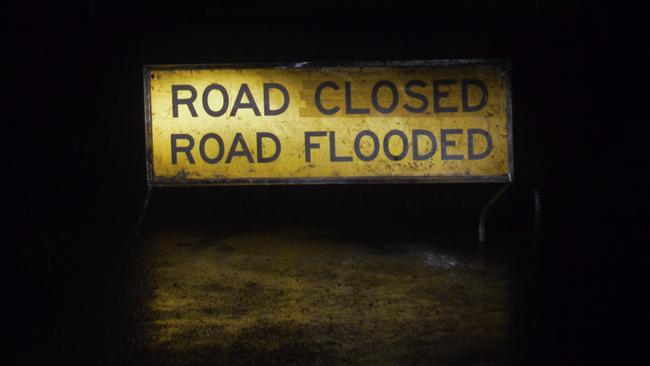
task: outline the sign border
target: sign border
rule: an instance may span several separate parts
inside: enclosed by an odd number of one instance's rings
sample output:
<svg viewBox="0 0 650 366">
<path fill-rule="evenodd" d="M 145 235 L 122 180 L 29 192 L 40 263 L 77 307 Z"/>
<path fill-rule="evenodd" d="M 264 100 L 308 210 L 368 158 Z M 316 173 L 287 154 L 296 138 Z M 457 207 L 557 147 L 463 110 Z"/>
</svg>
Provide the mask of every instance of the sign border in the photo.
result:
<svg viewBox="0 0 650 366">
<path fill-rule="evenodd" d="M 512 98 L 511 81 L 511 62 L 506 59 L 441 59 L 437 60 L 377 61 L 333 62 L 262 63 L 243 63 L 156 65 L 144 65 L 143 69 L 145 128 L 145 154 L 147 185 L 157 187 L 209 186 L 230 185 L 295 185 L 348 184 L 425 183 L 494 183 L 513 182 L 514 176 Z M 264 68 L 275 69 L 288 69 L 339 67 L 402 67 L 425 66 L 455 66 L 457 65 L 496 65 L 502 67 L 507 90 L 506 101 L 508 157 L 509 169 L 507 175 L 493 176 L 466 176 L 462 175 L 452 176 L 406 176 L 388 177 L 384 176 L 368 177 L 317 177 L 295 178 L 226 178 L 194 180 L 184 180 L 164 178 L 155 178 L 153 172 L 152 129 L 150 87 L 151 72 L 159 70 L 183 70 L 235 68 L 242 69 Z"/>
</svg>

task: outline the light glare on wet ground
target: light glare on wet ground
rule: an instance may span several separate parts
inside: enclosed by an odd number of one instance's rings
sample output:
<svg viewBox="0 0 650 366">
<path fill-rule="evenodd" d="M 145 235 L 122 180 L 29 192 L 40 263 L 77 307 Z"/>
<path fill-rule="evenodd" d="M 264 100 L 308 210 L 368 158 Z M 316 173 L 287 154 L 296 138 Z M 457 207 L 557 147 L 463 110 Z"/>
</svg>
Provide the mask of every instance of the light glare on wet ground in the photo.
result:
<svg viewBox="0 0 650 366">
<path fill-rule="evenodd" d="M 146 280 L 151 288 L 152 297 L 147 307 L 152 316 L 147 328 L 149 350 L 165 363 L 176 364 L 210 363 L 219 364 L 263 363 L 268 364 L 471 364 L 494 365 L 508 364 L 508 343 L 509 311 L 506 270 L 503 265 L 479 262 L 477 257 L 443 245 L 337 232 L 286 229 L 235 233 L 231 235 L 174 231 L 150 233 L 144 241 L 151 269 Z"/>
</svg>

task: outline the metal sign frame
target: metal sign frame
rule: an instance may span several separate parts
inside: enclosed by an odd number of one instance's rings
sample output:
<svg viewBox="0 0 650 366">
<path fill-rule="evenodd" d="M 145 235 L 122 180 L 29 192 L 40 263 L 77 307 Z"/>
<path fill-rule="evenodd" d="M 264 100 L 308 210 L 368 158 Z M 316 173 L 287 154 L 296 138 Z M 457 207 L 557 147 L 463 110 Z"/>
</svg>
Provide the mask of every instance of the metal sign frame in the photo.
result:
<svg viewBox="0 0 650 366">
<path fill-rule="evenodd" d="M 512 95 L 510 73 L 510 62 L 505 59 L 443 59 L 439 60 L 382 61 L 360 62 L 302 62 L 294 63 L 206 64 L 157 65 L 143 65 L 145 129 L 146 157 L 147 186 L 164 187 L 238 185 L 277 185 L 344 184 L 417 183 L 494 183 L 513 182 L 514 176 L 512 102 Z M 332 177 L 288 178 L 227 178 L 195 180 L 156 178 L 153 173 L 152 126 L 150 87 L 151 72 L 163 70 L 225 69 L 229 68 L 248 69 L 260 68 L 277 69 L 284 69 L 348 67 L 393 67 L 436 66 L 441 67 L 458 65 L 494 65 L 501 66 L 503 75 L 506 85 L 506 100 L 508 159 L 508 175 L 498 176 L 416 176 L 388 177 L 384 176 L 370 177 Z"/>
</svg>

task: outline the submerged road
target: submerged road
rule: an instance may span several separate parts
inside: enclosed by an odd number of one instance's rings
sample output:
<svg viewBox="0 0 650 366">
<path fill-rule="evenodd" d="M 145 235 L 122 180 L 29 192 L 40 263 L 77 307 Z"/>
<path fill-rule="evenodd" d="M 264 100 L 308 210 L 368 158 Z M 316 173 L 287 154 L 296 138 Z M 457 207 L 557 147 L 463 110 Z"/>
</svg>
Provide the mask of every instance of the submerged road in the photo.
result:
<svg viewBox="0 0 650 366">
<path fill-rule="evenodd" d="M 497 365 L 510 364 L 510 327 L 509 278 L 505 265 L 494 259 L 481 263 L 473 250 L 464 250 L 444 240 L 404 239 L 374 233 L 286 228 L 225 233 L 214 231 L 159 229 L 145 233 L 139 240 L 139 281 L 147 290 L 139 311 L 143 313 L 136 324 L 142 335 L 140 351 L 146 362 L 174 365 L 209 364 L 404 364 Z"/>
</svg>

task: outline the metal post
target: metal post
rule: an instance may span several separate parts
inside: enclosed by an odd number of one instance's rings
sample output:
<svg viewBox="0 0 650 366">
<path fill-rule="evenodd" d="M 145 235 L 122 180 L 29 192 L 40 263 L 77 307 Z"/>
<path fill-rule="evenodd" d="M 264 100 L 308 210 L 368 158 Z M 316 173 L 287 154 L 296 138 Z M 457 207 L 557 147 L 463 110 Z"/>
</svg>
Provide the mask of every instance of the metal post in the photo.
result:
<svg viewBox="0 0 650 366">
<path fill-rule="evenodd" d="M 140 234 L 142 224 L 148 205 L 151 194 L 152 189 L 152 185 L 148 183 L 147 188 L 145 195 L 145 198 L 143 204 L 137 223 L 136 230 L 135 234 L 138 235 Z"/>
<path fill-rule="evenodd" d="M 480 215 L 478 230 L 479 238 L 479 242 L 481 246 L 481 250 L 484 250 L 483 246 L 486 240 L 485 225 L 486 216 L 489 209 L 503 194 L 510 186 L 512 182 L 509 182 L 498 191 L 493 197 L 486 205 L 483 209 Z"/>
<path fill-rule="evenodd" d="M 534 223 L 534 227 L 536 236 L 539 236 L 541 233 L 542 225 L 541 212 L 542 214 L 541 202 L 541 198 L 540 191 L 536 188 L 533 190 L 534 194 L 534 204 L 535 210 Z"/>
<path fill-rule="evenodd" d="M 534 201 L 534 223 L 532 244 L 535 255 L 537 256 L 541 255 L 542 229 L 542 217 L 541 196 L 540 192 L 536 187 L 533 191 Z"/>
</svg>

